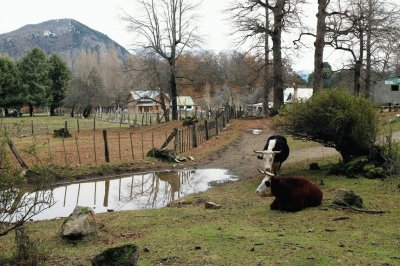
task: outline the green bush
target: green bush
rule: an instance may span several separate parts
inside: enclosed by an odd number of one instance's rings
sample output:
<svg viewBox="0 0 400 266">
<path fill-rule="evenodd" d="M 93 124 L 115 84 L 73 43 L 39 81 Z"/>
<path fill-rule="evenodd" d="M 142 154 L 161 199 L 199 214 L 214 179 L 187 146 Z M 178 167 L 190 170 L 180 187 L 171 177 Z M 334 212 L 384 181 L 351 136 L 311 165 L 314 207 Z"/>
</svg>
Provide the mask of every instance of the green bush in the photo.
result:
<svg viewBox="0 0 400 266">
<path fill-rule="evenodd" d="M 377 163 L 370 160 L 364 156 L 363 157 L 359 157 L 352 160 L 346 163 L 342 161 L 336 164 L 331 167 L 329 173 L 336 175 L 343 175 L 349 178 L 354 178 L 363 177 L 372 179 L 379 178 L 386 178 L 386 173 L 383 167 L 379 166 Z"/>
<path fill-rule="evenodd" d="M 275 125 L 286 133 L 293 136 L 296 139 L 300 139 L 318 142 L 327 147 L 333 147 L 340 153 L 343 158 L 344 162 L 349 162 L 350 160 L 359 156 L 368 156 L 376 140 L 378 125 L 378 114 L 372 103 L 368 100 L 364 98 L 355 96 L 343 90 L 335 89 L 328 89 L 315 94 L 308 101 L 301 103 L 294 103 L 290 105 L 285 105 L 280 111 L 279 115 L 274 118 Z"/>
</svg>

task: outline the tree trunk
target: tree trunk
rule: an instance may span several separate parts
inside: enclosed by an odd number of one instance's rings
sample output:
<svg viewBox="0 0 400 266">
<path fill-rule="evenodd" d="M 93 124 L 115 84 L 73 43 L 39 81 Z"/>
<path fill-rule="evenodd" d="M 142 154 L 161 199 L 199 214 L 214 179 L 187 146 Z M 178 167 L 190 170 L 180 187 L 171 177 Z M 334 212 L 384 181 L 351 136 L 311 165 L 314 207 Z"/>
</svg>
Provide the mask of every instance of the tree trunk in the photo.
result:
<svg viewBox="0 0 400 266">
<path fill-rule="evenodd" d="M 32 104 L 29 104 L 29 116 L 32 117 L 33 117 L 33 108 Z"/>
<path fill-rule="evenodd" d="M 55 109 L 58 107 L 54 106 L 50 106 L 50 116 L 55 116 Z"/>
<path fill-rule="evenodd" d="M 370 97 L 371 77 L 371 42 L 372 28 L 371 30 L 372 24 L 372 0 L 368 0 L 368 8 L 367 31 L 366 38 L 367 36 L 366 45 L 366 71 L 365 88 L 364 95 L 367 99 L 368 98 Z"/>
<path fill-rule="evenodd" d="M 323 84 L 324 74 L 323 71 L 324 67 L 323 60 L 323 54 L 325 43 L 326 21 L 325 21 L 327 13 L 326 14 L 326 9 L 330 0 L 318 0 L 317 26 L 316 39 L 314 43 L 315 48 L 314 59 L 314 81 L 313 88 L 314 86 L 313 94 L 323 89 Z"/>
<path fill-rule="evenodd" d="M 264 59 L 265 66 L 264 69 L 264 96 L 263 101 L 264 111 L 264 115 L 270 116 L 269 103 L 269 96 L 271 89 L 270 73 L 269 54 L 269 29 L 270 25 L 269 20 L 269 10 L 267 6 L 264 7 L 265 11 L 265 28 L 264 39 L 265 37 L 264 46 L 264 54 L 265 52 Z"/>
<path fill-rule="evenodd" d="M 272 51 L 273 49 L 273 83 L 274 101 L 273 112 L 274 114 L 278 113 L 279 108 L 283 105 L 284 101 L 283 100 L 283 92 L 284 88 L 283 77 L 283 69 L 281 49 L 282 22 L 284 14 L 283 13 L 283 9 L 285 5 L 285 0 L 277 0 L 276 4 L 273 10 L 274 19 L 274 23 L 273 30 L 271 36 L 273 44 Z"/>
<path fill-rule="evenodd" d="M 177 92 L 176 75 L 175 58 L 171 58 L 173 59 L 170 59 L 170 86 L 172 105 L 172 120 L 178 120 L 177 101 L 177 96 L 178 98 Z M 176 55 L 174 53 L 170 53 L 174 56 Z"/>
<path fill-rule="evenodd" d="M 8 108 L 4 108 L 5 113 L 5 117 L 8 117 L 9 113 Z"/>
<path fill-rule="evenodd" d="M 363 53 L 364 47 L 363 36 L 363 32 L 361 29 L 360 34 L 360 48 L 359 57 L 357 61 L 355 62 L 354 79 L 354 94 L 358 96 L 360 96 L 361 83 L 361 79 L 363 60 Z"/>
<path fill-rule="evenodd" d="M 91 114 L 91 107 L 90 105 L 86 107 L 85 108 L 83 111 L 82 117 L 83 116 L 85 118 L 89 118 Z"/>
</svg>

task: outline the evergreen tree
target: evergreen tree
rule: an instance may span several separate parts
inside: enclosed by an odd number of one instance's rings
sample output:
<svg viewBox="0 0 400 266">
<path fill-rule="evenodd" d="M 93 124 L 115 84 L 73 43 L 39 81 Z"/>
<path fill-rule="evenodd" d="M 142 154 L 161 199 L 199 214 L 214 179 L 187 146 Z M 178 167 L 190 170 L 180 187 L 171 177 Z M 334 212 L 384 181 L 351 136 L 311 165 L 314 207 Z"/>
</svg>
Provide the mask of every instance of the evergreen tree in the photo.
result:
<svg viewBox="0 0 400 266">
<path fill-rule="evenodd" d="M 5 115 L 8 116 L 8 109 L 12 107 L 16 107 L 22 103 L 22 91 L 19 85 L 19 76 L 18 69 L 15 63 L 10 59 L 6 57 L 0 57 L 0 107 L 5 109 Z"/>
<path fill-rule="evenodd" d="M 55 115 L 55 109 L 61 106 L 63 101 L 65 97 L 65 92 L 69 82 L 71 78 L 71 72 L 64 61 L 60 57 L 53 53 L 49 60 L 49 77 L 52 81 L 52 85 L 48 88 L 47 95 L 49 100 L 50 114 L 51 116 Z"/>
<path fill-rule="evenodd" d="M 29 112 L 30 116 L 33 116 L 33 108 L 38 107 L 45 106 L 48 102 L 47 92 L 49 87 L 51 86 L 51 81 L 49 78 L 49 64 L 46 56 L 44 52 L 38 48 L 34 48 L 26 54 L 18 63 L 18 67 L 20 72 L 21 77 L 22 87 L 26 90 L 26 94 L 24 99 L 25 103 L 29 105 Z"/>
</svg>

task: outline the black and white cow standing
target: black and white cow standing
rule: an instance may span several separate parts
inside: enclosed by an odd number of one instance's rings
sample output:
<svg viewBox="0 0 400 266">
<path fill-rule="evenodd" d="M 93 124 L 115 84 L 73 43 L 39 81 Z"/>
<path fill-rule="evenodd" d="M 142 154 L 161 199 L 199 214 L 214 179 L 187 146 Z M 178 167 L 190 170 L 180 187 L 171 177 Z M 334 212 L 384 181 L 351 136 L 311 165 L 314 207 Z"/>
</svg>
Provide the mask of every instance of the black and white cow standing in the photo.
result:
<svg viewBox="0 0 400 266">
<path fill-rule="evenodd" d="M 283 162 L 288 158 L 289 154 L 289 147 L 287 143 L 287 139 L 283 136 L 279 135 L 274 135 L 269 137 L 267 141 L 263 151 L 258 151 L 254 150 L 255 153 L 262 154 L 257 157 L 264 160 L 264 171 L 272 172 L 275 175 L 277 175 L 280 169 Z"/>
</svg>

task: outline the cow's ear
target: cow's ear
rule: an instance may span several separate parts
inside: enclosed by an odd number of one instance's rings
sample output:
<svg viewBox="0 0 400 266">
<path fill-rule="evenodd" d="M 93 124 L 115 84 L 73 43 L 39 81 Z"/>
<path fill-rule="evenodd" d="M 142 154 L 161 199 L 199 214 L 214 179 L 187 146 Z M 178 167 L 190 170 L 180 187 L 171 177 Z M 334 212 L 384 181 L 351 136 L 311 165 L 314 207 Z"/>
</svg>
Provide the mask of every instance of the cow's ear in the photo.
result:
<svg viewBox="0 0 400 266">
<path fill-rule="evenodd" d="M 266 187 L 270 187 L 270 185 L 271 185 L 269 180 L 265 181 L 265 183 Z"/>
</svg>

